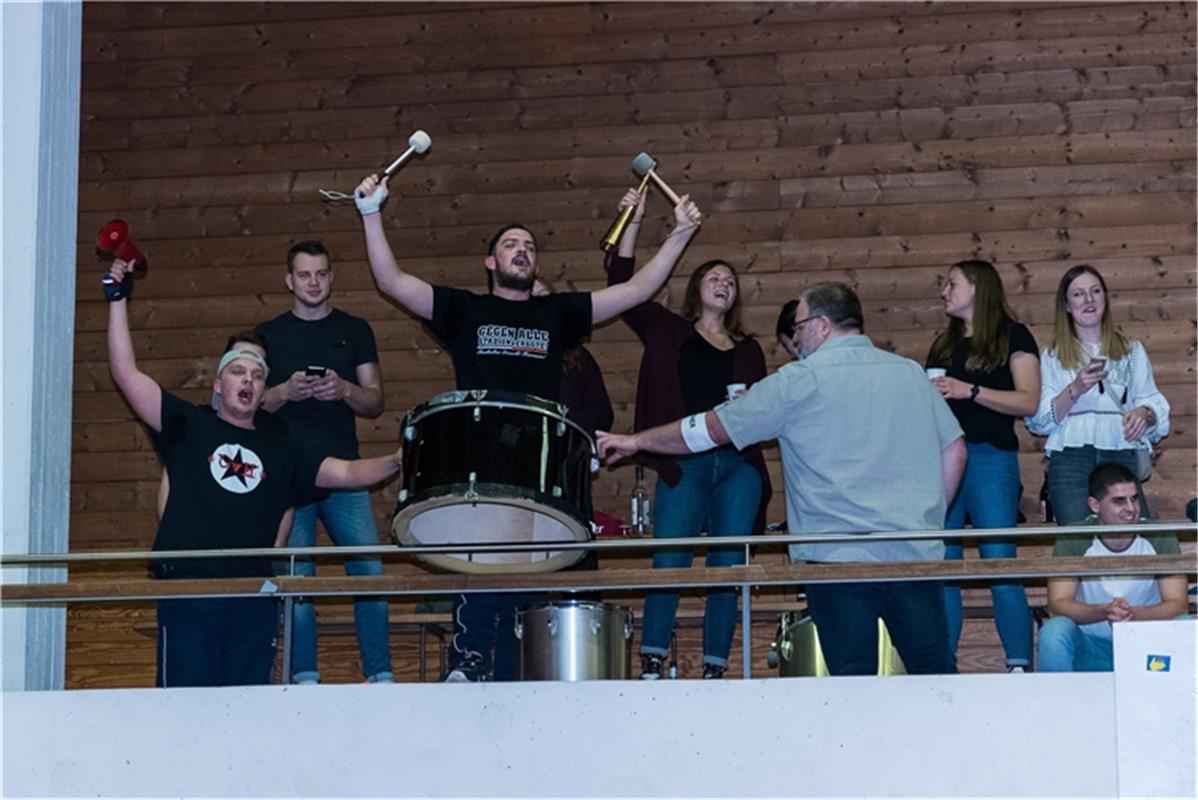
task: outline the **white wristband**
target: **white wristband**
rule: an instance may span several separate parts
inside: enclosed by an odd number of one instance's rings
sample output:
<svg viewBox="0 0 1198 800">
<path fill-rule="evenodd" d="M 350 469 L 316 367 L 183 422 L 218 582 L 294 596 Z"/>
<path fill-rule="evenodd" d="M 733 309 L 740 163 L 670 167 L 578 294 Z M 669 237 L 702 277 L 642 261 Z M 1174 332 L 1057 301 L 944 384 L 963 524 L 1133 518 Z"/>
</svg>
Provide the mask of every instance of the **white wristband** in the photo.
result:
<svg viewBox="0 0 1198 800">
<path fill-rule="evenodd" d="M 354 193 L 354 201 L 361 216 L 365 216 L 378 213 L 383 202 L 387 199 L 389 192 L 385 185 L 379 184 L 372 195 L 366 196 L 362 195 L 359 190 Z"/>
<path fill-rule="evenodd" d="M 712 440 L 708 432 L 705 412 L 701 412 L 681 419 L 681 432 L 688 449 L 693 453 L 700 453 L 714 448 L 718 445 Z"/>
</svg>

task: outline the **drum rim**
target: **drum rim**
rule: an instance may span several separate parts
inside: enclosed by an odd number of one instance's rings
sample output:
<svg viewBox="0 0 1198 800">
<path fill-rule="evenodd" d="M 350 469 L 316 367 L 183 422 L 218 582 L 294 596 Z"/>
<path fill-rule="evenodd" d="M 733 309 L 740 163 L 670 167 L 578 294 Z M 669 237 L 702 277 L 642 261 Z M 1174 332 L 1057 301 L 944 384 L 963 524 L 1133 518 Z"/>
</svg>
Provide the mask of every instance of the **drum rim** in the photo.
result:
<svg viewBox="0 0 1198 800">
<path fill-rule="evenodd" d="M 567 599 L 558 601 L 542 601 L 516 611 L 517 616 L 543 609 L 565 607 L 576 608 L 601 606 L 618 613 L 633 614 L 630 606 L 598 600 Z"/>
<path fill-rule="evenodd" d="M 594 530 L 581 511 L 563 500 L 560 507 L 536 498 L 521 496 L 519 492 L 534 493 L 545 497 L 545 494 L 512 484 L 486 483 L 470 486 L 478 496 L 468 500 L 463 493 L 449 493 L 429 494 L 433 491 L 453 487 L 469 487 L 469 484 L 456 483 L 439 485 L 411 496 L 397 507 L 392 519 L 392 527 L 402 516 L 406 532 L 410 529 L 411 517 L 416 516 L 407 512 L 416 511 L 423 512 L 445 507 L 471 505 L 500 505 L 533 510 L 544 513 L 571 530 L 584 532 L 584 536 L 566 540 L 552 540 L 558 543 L 574 543 L 595 540 Z M 497 489 L 504 494 L 490 494 L 490 489 Z M 415 545 L 424 544 L 414 540 L 406 543 Z M 461 542 L 466 546 L 472 542 Z M 555 498 L 546 497 L 551 501 Z"/>
<path fill-rule="evenodd" d="M 447 572 L 458 574 L 535 574 L 557 572 L 568 568 L 581 561 L 581 556 L 574 557 L 575 553 L 586 553 L 580 551 L 561 551 L 550 558 L 532 562 L 493 563 L 470 561 L 453 557 L 448 554 L 418 554 L 413 557 L 426 564 Z M 399 543 L 400 550 L 405 545 Z"/>
<path fill-rule="evenodd" d="M 568 407 L 563 404 L 530 394 L 517 392 L 500 392 L 500 390 L 476 390 L 485 393 L 481 398 L 470 398 L 470 390 L 458 390 L 439 394 L 412 408 L 405 416 L 401 424 L 401 430 L 414 425 L 435 414 L 450 410 L 478 407 L 502 409 L 508 408 L 535 413 L 566 424 L 573 428 L 584 437 L 594 451 L 594 437 L 570 416 Z M 440 397 L 466 395 L 458 402 L 445 402 L 433 407 Z M 501 393 L 499 398 L 489 399 L 486 395 L 494 391 Z M 528 403 L 528 399 L 545 405 L 541 406 Z M 503 394 L 510 395 L 513 399 L 503 399 Z M 517 398 L 525 398 L 524 403 Z"/>
</svg>

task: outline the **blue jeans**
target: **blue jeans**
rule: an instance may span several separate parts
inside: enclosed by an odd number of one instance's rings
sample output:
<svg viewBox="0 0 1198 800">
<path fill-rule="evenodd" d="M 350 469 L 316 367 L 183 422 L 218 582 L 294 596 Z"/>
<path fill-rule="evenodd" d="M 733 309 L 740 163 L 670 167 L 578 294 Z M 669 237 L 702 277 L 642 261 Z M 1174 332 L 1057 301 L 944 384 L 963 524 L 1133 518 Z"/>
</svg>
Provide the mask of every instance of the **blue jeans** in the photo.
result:
<svg viewBox="0 0 1198 800">
<path fill-rule="evenodd" d="M 824 584 L 810 584 L 806 587 L 808 607 L 819 632 L 820 644 L 830 675 L 877 675 L 878 630 L 877 619 L 883 619 L 908 674 L 951 674 L 956 672 L 955 656 L 948 644 L 943 588 L 940 582 L 905 581 L 901 582 Z"/>
<path fill-rule="evenodd" d="M 1094 468 L 1103 463 L 1117 463 L 1129 468 L 1135 475 L 1137 468 L 1137 458 L 1134 450 L 1101 450 L 1091 446 L 1067 448 L 1051 453 L 1047 470 L 1049 499 L 1052 505 L 1054 518 L 1061 525 L 1069 525 L 1084 521 L 1091 513 L 1088 504 L 1088 479 Z M 1137 480 L 1141 503 L 1141 516 L 1145 518 L 1151 517 L 1150 509 Z"/>
<path fill-rule="evenodd" d="M 676 486 L 671 487 L 659 478 L 656 484 L 654 519 L 654 538 L 697 537 L 705 528 L 711 537 L 751 534 L 761 496 L 762 484 L 760 474 L 734 449 L 722 448 L 710 452 L 679 458 L 677 462 L 683 475 Z M 737 590 L 733 587 L 709 589 L 704 618 L 703 663 L 726 666 L 737 621 Z M 679 598 L 678 592 L 653 591 L 647 595 L 644 610 L 641 653 L 665 657 L 673 630 Z M 744 548 L 707 546 L 706 567 L 734 566 L 744 564 Z M 654 553 L 653 566 L 660 569 L 689 567 L 694 559 L 692 550 L 674 548 Z"/>
<path fill-rule="evenodd" d="M 157 604 L 158 637 L 156 647 L 158 687 L 184 687 L 262 685 L 271 682 L 277 642 L 278 602 L 272 598 L 161 599 Z"/>
<path fill-rule="evenodd" d="M 1077 623 L 1067 617 L 1052 617 L 1041 627 L 1039 643 L 1039 670 L 1043 672 L 1100 672 L 1113 670 L 1113 645 L 1112 640 L 1088 634 L 1082 631 Z"/>
<path fill-rule="evenodd" d="M 474 653 L 482 657 L 485 670 L 493 681 L 516 681 L 519 677 L 519 646 L 514 630 L 516 611 L 547 601 L 547 593 L 513 592 L 509 593 L 489 592 L 468 593 L 454 596 L 454 635 L 452 639 L 453 663 L 459 663 L 466 654 Z"/>
<path fill-rule="evenodd" d="M 947 511 L 945 529 L 963 530 L 967 513 L 974 529 L 1016 527 L 1021 484 L 1017 451 L 1005 451 L 983 443 L 967 443 L 968 460 L 959 490 Z M 1031 663 L 1032 623 L 1025 591 L 1022 583 L 991 583 L 991 591 L 996 626 L 1003 644 L 1007 666 L 1027 666 Z M 945 601 L 950 647 L 956 652 L 963 624 L 963 603 L 959 585 L 946 584 Z M 982 559 L 1016 557 L 1016 543 L 1011 540 L 984 539 L 978 545 Z M 962 540 L 946 540 L 946 560 L 961 560 L 963 556 Z"/>
<path fill-rule="evenodd" d="M 315 542 L 315 521 L 319 517 L 336 546 L 378 545 L 379 540 L 368 493 L 364 491 L 334 491 L 322 500 L 296 508 L 289 545 L 293 547 L 312 547 Z M 390 682 L 393 676 L 390 658 L 388 604 L 384 599 L 358 599 L 354 603 L 354 619 L 364 674 L 371 682 Z M 299 597 L 294 604 L 291 656 L 292 660 L 292 681 L 297 682 L 318 681 L 316 619 L 314 604 L 308 600 Z M 382 575 L 382 565 L 378 558 L 363 557 L 344 560 L 347 575 Z M 315 562 L 300 558 L 296 563 L 296 575 L 315 576 Z"/>
</svg>

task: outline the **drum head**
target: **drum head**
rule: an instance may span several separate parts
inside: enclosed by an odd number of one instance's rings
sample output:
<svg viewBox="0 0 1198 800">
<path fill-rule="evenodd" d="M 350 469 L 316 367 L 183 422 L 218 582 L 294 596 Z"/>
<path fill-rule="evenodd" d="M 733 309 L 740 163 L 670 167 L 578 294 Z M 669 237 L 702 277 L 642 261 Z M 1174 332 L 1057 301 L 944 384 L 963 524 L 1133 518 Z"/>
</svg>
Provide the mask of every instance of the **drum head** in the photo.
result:
<svg viewBox="0 0 1198 800">
<path fill-rule="evenodd" d="M 592 539 L 590 530 L 572 514 L 526 498 L 499 494 L 489 497 L 480 495 L 476 500 L 468 501 L 455 493 L 419 499 L 404 506 L 396 514 L 391 528 L 399 545 L 584 542 Z M 548 549 L 532 551 L 477 553 L 417 554 L 422 561 L 450 571 L 472 573 L 518 572 L 548 572 L 571 566 L 587 555 L 585 550 L 566 551 Z"/>
</svg>

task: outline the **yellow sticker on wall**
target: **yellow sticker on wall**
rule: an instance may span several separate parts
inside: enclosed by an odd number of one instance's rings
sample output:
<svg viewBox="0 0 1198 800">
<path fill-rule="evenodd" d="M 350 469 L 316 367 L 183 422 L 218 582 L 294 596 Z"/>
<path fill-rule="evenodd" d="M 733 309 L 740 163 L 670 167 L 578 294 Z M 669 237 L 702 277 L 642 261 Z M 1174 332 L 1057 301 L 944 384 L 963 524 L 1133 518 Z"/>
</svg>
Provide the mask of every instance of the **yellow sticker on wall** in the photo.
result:
<svg viewBox="0 0 1198 800">
<path fill-rule="evenodd" d="M 1165 655 L 1153 655 L 1151 654 L 1147 656 L 1146 670 L 1150 672 L 1169 672 L 1171 665 L 1171 656 Z"/>
</svg>

